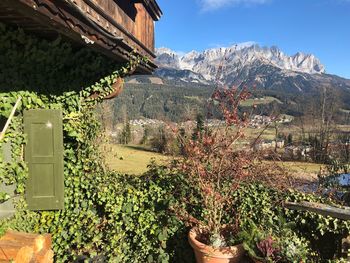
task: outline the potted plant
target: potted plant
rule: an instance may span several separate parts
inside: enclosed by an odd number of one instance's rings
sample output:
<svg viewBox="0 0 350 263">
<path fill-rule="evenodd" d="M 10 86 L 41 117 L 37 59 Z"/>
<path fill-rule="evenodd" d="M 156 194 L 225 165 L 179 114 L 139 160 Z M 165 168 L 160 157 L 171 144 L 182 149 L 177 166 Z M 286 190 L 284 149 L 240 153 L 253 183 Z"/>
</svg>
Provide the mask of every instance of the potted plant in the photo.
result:
<svg viewBox="0 0 350 263">
<path fill-rule="evenodd" d="M 250 94 L 246 89 L 224 88 L 215 90 L 211 99 L 211 105 L 219 109 L 223 118 L 222 122 L 206 120 L 207 125 L 203 127 L 197 127 L 195 136 L 188 137 L 180 136 L 181 145 L 183 157 L 177 160 L 177 169 L 186 176 L 188 183 L 195 192 L 199 204 L 189 204 L 201 207 L 201 216 L 178 206 L 175 210 L 181 218 L 192 227 L 188 236 L 189 242 L 194 250 L 197 262 L 240 262 L 244 254 L 244 248 L 237 238 L 238 226 L 238 215 L 232 211 L 233 194 L 244 180 L 250 176 L 251 157 L 247 151 L 243 151 L 241 142 L 244 135 L 244 130 L 248 125 L 248 117 L 239 111 L 240 102 L 248 98 Z M 226 214 L 234 215 L 227 221 Z M 183 200 L 179 203 L 191 202 L 191 200 Z"/>
</svg>

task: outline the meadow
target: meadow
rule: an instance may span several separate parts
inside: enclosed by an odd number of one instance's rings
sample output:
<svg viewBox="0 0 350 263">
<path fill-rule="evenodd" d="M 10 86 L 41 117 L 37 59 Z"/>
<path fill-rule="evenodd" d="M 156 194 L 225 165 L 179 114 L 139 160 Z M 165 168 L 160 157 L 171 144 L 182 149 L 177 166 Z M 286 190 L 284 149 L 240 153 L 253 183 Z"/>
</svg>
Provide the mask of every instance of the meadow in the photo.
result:
<svg viewBox="0 0 350 263">
<path fill-rule="evenodd" d="M 127 145 L 113 144 L 109 144 L 103 147 L 106 149 L 105 154 L 106 160 L 106 164 L 108 168 L 122 174 L 129 174 L 140 175 L 147 171 L 147 167 L 152 160 L 160 164 L 165 163 L 171 159 L 171 157 L 158 153 L 152 152 L 149 148 L 137 145 Z M 309 181 L 315 180 L 317 178 L 317 174 L 322 166 L 323 165 L 318 164 L 303 162 L 290 161 L 286 162 L 277 162 L 289 172 L 290 172 L 293 177 L 304 180 Z"/>
<path fill-rule="evenodd" d="M 106 160 L 106 164 L 108 168 L 122 174 L 132 174 L 139 175 L 147 171 L 147 167 L 153 159 L 156 163 L 162 163 L 167 161 L 170 157 L 157 153 L 153 152 L 148 148 L 137 145 L 125 145 L 113 144 L 109 144 L 103 147 L 105 147 L 107 151 L 104 151 Z"/>
<path fill-rule="evenodd" d="M 254 105 L 261 105 L 268 104 L 274 102 L 276 102 L 280 104 L 283 104 L 280 100 L 274 97 L 268 96 L 263 96 L 265 97 L 248 99 L 242 102 L 241 101 L 241 106 L 248 107 L 250 107 Z"/>
</svg>

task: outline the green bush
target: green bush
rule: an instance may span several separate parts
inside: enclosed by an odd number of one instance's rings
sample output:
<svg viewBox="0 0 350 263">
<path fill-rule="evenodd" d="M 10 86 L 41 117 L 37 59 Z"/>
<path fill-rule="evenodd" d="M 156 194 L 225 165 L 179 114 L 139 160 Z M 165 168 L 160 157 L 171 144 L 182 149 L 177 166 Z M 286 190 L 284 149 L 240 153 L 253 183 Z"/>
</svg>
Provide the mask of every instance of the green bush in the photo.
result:
<svg viewBox="0 0 350 263">
<path fill-rule="evenodd" d="M 176 186 L 176 175 L 171 176 L 164 167 L 160 167 L 152 166 L 149 172 L 143 176 L 139 177 L 133 176 L 109 176 L 105 182 L 99 186 L 98 202 L 101 208 L 101 212 L 105 218 L 104 241 L 104 250 L 109 252 L 108 258 L 112 258 L 116 262 L 166 262 L 175 261 L 177 251 L 176 247 L 181 245 L 178 241 L 183 238 L 179 232 L 184 232 L 185 228 L 169 210 L 169 205 L 175 201 L 172 192 Z"/>
<path fill-rule="evenodd" d="M 298 236 L 292 229 L 292 224 L 286 224 L 281 217 L 280 223 L 277 225 L 260 225 L 258 226 L 250 220 L 246 221 L 249 222 L 244 227 L 240 233 L 240 236 L 243 242 L 243 246 L 250 257 L 257 259 L 263 262 L 305 262 L 309 257 L 309 245 L 307 240 Z"/>
<path fill-rule="evenodd" d="M 242 228 L 249 223 L 244 219 L 251 219 L 255 224 L 263 226 L 278 225 L 281 217 L 288 223 L 293 223 L 294 226 L 293 231 L 302 237 L 308 240 L 311 246 L 312 254 L 315 259 L 328 259 L 333 257 L 339 250 L 341 238 L 348 235 L 350 229 L 348 221 L 322 216 L 315 213 L 292 210 L 287 209 L 283 207 L 283 202 L 286 201 L 298 202 L 303 201 L 318 202 L 333 205 L 337 205 L 330 200 L 311 194 L 307 194 L 292 190 L 279 191 L 274 189 L 269 188 L 261 184 L 257 183 L 242 186 L 235 196 L 239 201 L 236 207 L 232 208 L 240 215 Z"/>
</svg>

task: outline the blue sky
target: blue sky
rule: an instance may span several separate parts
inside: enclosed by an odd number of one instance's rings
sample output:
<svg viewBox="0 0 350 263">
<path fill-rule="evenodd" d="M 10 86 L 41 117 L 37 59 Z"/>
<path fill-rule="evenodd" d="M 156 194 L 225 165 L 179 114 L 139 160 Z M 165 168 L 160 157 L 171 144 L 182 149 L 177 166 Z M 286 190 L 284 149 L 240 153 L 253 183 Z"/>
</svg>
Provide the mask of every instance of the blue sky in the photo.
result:
<svg viewBox="0 0 350 263">
<path fill-rule="evenodd" d="M 350 0 L 157 0 L 165 14 L 156 26 L 156 47 L 168 47 L 174 50 L 185 52 L 193 50 L 202 50 L 219 46 L 229 46 L 235 43 L 253 41 L 263 46 L 269 46 L 276 45 L 287 54 L 292 55 L 299 51 L 316 55 L 326 67 L 328 73 L 339 75 L 350 79 Z"/>
</svg>

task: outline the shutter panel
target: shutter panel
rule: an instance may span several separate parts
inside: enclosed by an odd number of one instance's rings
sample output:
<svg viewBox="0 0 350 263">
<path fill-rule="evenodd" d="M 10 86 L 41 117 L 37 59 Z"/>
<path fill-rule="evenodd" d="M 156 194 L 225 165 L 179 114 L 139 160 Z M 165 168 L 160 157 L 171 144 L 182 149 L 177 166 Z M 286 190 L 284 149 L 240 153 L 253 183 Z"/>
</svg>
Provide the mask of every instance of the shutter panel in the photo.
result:
<svg viewBox="0 0 350 263">
<path fill-rule="evenodd" d="M 26 198 L 29 210 L 58 210 L 64 208 L 64 185 L 63 162 L 63 135 L 62 114 L 61 110 L 37 110 L 28 110 L 24 111 L 24 130 L 27 136 L 27 143 L 25 153 L 25 159 L 28 164 L 29 172 L 26 188 Z"/>
</svg>

